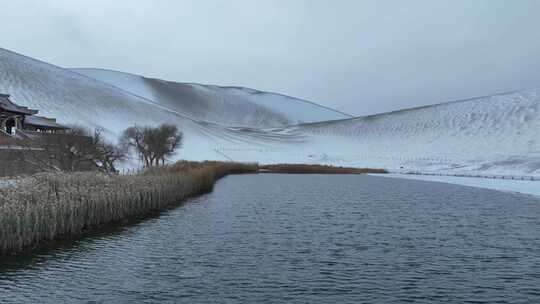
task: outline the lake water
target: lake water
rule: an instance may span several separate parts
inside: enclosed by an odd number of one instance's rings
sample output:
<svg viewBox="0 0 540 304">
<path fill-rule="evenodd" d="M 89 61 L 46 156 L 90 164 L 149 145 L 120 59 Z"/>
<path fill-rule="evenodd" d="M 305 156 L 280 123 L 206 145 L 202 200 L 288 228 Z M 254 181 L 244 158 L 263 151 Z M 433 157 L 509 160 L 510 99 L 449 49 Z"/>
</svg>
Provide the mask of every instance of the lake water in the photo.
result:
<svg viewBox="0 0 540 304">
<path fill-rule="evenodd" d="M 79 241 L 40 251 L 27 257 L 2 259 L 0 263 L 0 303 L 368 303 L 540 303 L 540 200 L 526 196 L 445 184 L 357 175 L 267 175 L 230 176 L 218 182 L 212 193 L 189 201 L 158 216 L 133 225 L 88 236 Z"/>
</svg>

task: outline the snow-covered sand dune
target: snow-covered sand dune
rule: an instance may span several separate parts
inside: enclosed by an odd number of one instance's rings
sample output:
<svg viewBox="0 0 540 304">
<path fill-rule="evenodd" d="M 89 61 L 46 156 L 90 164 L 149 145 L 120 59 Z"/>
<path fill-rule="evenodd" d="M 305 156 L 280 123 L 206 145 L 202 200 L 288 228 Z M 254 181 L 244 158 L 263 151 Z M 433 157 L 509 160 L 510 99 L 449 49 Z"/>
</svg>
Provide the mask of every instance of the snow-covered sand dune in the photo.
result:
<svg viewBox="0 0 540 304">
<path fill-rule="evenodd" d="M 467 172 L 471 171 L 495 174 L 540 175 L 540 89 L 529 89 L 504 94 L 459 101 L 339 121 L 323 122 L 298 126 L 287 130 L 291 134 L 295 133 L 310 137 L 312 146 L 324 154 L 331 155 L 336 162 L 383 166 L 395 171 L 406 171 Z"/>
<path fill-rule="evenodd" d="M 184 114 L 195 119 L 231 126 L 259 128 L 266 127 L 276 127 L 295 124 L 351 118 L 351 116 L 307 101 L 279 94 L 259 91 L 253 89 L 238 87 L 226 87 L 186 83 L 180 83 L 151 78 L 115 71 L 99 69 L 71 69 L 73 71 L 112 85 L 126 91 L 153 101 L 161 105 Z"/>
<path fill-rule="evenodd" d="M 103 128 L 108 138 L 115 139 L 126 128 L 135 124 L 144 125 L 156 125 L 164 122 L 177 124 L 185 133 L 185 147 L 178 156 L 195 160 L 210 159 L 226 159 L 225 155 L 215 150 L 222 147 L 249 148 L 265 147 L 277 141 L 285 143 L 298 141 L 294 136 L 270 134 L 264 131 L 248 132 L 241 129 L 227 128 L 213 122 L 201 121 L 174 109 L 162 105 L 153 101 L 75 72 L 24 56 L 4 49 L 0 49 L 0 92 L 12 95 L 12 100 L 19 104 L 39 110 L 41 115 L 57 118 L 60 123 L 80 125 L 92 128 Z"/>
<path fill-rule="evenodd" d="M 123 129 L 134 124 L 153 125 L 164 122 L 176 123 L 186 134 L 186 143 L 177 157 L 196 160 L 205 159 L 226 159 L 266 163 L 287 162 L 320 163 L 354 166 L 381 167 L 395 172 L 412 171 L 457 174 L 499 174 L 521 176 L 540 176 L 540 89 L 532 89 L 363 117 L 335 120 L 346 115 L 308 102 L 277 94 L 265 93 L 249 89 L 176 83 L 116 72 L 93 69 L 68 70 L 0 49 L 0 92 L 12 94 L 16 102 L 39 110 L 45 115 L 55 117 L 62 123 L 75 123 L 90 127 L 102 127 L 113 140 Z M 296 124 L 304 120 L 313 123 Z"/>
</svg>

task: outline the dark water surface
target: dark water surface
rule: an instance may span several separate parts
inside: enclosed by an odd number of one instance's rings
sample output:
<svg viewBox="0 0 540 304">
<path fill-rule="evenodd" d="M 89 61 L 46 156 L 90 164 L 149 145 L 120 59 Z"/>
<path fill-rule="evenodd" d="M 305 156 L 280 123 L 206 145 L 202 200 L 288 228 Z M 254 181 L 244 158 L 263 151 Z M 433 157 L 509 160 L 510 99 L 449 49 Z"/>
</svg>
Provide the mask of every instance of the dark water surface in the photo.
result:
<svg viewBox="0 0 540 304">
<path fill-rule="evenodd" d="M 227 177 L 218 183 L 213 193 L 190 201 L 175 209 L 138 224 L 87 237 L 76 243 L 42 251 L 28 257 L 0 261 L 0 303 L 367 303 L 540 303 L 540 200 L 526 196 L 438 183 L 353 175 L 243 175 Z"/>
</svg>

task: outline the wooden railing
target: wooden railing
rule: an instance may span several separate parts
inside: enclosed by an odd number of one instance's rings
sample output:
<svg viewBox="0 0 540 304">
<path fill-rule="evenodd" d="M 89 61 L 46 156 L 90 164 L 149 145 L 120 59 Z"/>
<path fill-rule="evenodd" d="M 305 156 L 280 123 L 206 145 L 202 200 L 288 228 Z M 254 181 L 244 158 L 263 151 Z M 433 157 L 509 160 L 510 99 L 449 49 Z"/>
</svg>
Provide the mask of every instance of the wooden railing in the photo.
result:
<svg viewBox="0 0 540 304">
<path fill-rule="evenodd" d="M 13 136 L 9 133 L 0 128 L 0 136 L 4 136 L 11 137 Z"/>
</svg>

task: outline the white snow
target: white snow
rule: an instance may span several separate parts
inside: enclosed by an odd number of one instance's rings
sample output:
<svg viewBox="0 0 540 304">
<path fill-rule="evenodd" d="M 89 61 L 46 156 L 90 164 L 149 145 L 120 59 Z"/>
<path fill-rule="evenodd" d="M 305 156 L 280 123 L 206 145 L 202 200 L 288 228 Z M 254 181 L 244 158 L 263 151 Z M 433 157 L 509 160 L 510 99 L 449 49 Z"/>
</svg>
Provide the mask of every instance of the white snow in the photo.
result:
<svg viewBox="0 0 540 304">
<path fill-rule="evenodd" d="M 530 89 L 510 93 L 393 112 L 371 116 L 339 121 L 310 124 L 291 129 L 289 133 L 308 135 L 310 139 L 310 145 L 321 154 L 328 154 L 338 163 L 382 167 L 393 170 L 459 174 L 489 174 L 527 176 L 540 176 L 540 107 L 540 89 Z"/>
<path fill-rule="evenodd" d="M 438 176 L 405 174 L 371 174 L 374 176 L 393 178 L 397 178 L 418 180 L 447 183 L 495 190 L 507 192 L 511 192 L 534 195 L 540 197 L 540 181 L 536 181 L 501 179 L 494 179 L 470 177 L 442 176 Z"/>
<path fill-rule="evenodd" d="M 73 71 L 92 78 L 114 86 L 118 88 L 126 91 L 149 100 L 153 100 L 157 97 L 153 93 L 151 87 L 145 83 L 143 77 L 127 73 L 113 71 L 101 69 L 70 69 Z"/>
<path fill-rule="evenodd" d="M 111 85 L 182 113 L 192 118 L 230 126 L 249 127 L 259 128 L 264 127 L 279 127 L 294 124 L 350 118 L 351 116 L 307 101 L 279 94 L 259 91 L 253 89 L 238 87 L 226 87 L 188 83 L 180 83 L 148 78 L 142 76 L 109 70 L 84 68 L 71 70 Z"/>
<path fill-rule="evenodd" d="M 0 92 L 12 95 L 11 99 L 18 104 L 39 110 L 41 115 L 57 118 L 58 123 L 80 125 L 92 128 L 103 128 L 107 137 L 115 141 L 123 130 L 135 124 L 142 125 L 156 125 L 162 123 L 176 123 L 185 134 L 184 148 L 178 153 L 177 158 L 196 160 L 214 159 L 223 160 L 223 156 L 214 150 L 219 147 L 229 146 L 240 147 L 256 147 L 269 141 L 261 132 L 253 134 L 225 128 L 211 122 L 201 122 L 184 114 L 149 100 L 80 74 L 17 54 L 0 48 Z M 288 135 L 282 135 L 282 140 L 286 142 Z"/>
<path fill-rule="evenodd" d="M 351 116 L 307 101 L 279 94 L 259 91 L 251 89 L 235 87 L 227 87 L 207 86 L 215 91 L 215 95 L 224 96 L 232 100 L 239 100 L 259 105 L 263 107 L 282 114 L 288 117 L 292 124 L 297 124 L 342 119 L 351 118 Z"/>
<path fill-rule="evenodd" d="M 18 180 L 14 179 L 0 178 L 0 189 L 13 187 L 17 185 Z"/>
</svg>

